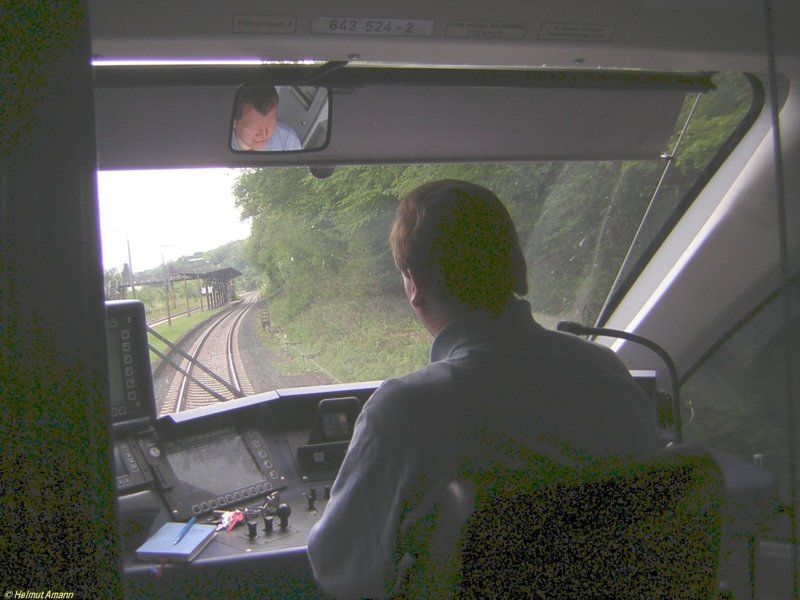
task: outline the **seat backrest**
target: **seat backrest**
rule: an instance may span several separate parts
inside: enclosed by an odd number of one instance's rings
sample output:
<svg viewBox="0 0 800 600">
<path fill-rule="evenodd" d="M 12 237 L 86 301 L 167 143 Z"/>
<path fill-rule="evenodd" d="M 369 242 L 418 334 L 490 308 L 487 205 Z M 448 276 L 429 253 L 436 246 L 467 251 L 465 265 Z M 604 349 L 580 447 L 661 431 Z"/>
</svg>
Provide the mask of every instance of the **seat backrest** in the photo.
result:
<svg viewBox="0 0 800 600">
<path fill-rule="evenodd" d="M 474 478 L 454 482 L 443 492 L 438 509 L 438 524 L 415 568 L 407 578 L 407 597 L 521 598 L 685 598 L 693 600 L 712 597 L 716 594 L 723 486 L 720 470 L 705 450 L 696 446 L 676 446 L 661 451 L 651 460 L 571 469 L 568 475 L 543 485 L 542 478 L 520 470 L 493 469 Z"/>
</svg>

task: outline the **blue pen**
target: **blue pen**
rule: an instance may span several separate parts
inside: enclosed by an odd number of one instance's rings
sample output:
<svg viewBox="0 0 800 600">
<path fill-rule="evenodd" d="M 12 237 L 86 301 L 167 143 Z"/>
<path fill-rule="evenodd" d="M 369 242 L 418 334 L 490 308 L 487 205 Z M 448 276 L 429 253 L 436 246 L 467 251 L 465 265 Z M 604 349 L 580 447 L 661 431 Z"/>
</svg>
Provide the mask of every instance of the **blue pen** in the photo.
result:
<svg viewBox="0 0 800 600">
<path fill-rule="evenodd" d="M 180 531 L 173 543 L 173 545 L 177 545 L 185 536 L 189 531 L 193 525 L 196 521 L 196 517 L 194 515 L 184 526 Z"/>
</svg>

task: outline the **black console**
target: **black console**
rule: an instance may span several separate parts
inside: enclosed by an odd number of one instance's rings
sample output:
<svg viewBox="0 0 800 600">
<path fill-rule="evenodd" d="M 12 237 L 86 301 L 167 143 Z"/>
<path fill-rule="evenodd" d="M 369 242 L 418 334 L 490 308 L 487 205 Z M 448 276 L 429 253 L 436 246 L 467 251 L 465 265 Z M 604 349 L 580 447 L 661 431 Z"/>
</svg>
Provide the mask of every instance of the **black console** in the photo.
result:
<svg viewBox="0 0 800 600">
<path fill-rule="evenodd" d="M 353 431 L 355 421 L 361 409 L 361 405 L 356 397 L 343 397 L 339 398 L 327 398 L 319 401 L 313 427 L 309 435 L 308 443 L 297 447 L 297 460 L 300 473 L 304 481 L 315 481 L 335 478 L 344 459 Z"/>
<path fill-rule="evenodd" d="M 203 515 L 217 510 L 239 507 L 271 492 L 286 487 L 286 479 L 273 460 L 261 435 L 257 430 L 229 426 L 188 433 L 175 438 L 161 439 L 151 436 L 141 438 L 138 445 L 155 477 L 173 519 L 181 520 L 197 515 Z"/>
<path fill-rule="evenodd" d="M 111 420 L 115 431 L 140 429 L 149 425 L 155 420 L 156 415 L 154 391 L 149 356 L 149 352 L 144 305 L 138 300 L 106 301 L 106 325 Z"/>
<path fill-rule="evenodd" d="M 113 452 L 125 587 L 131 596 L 148 595 L 152 587 L 167 584 L 174 597 L 192 596 L 201 580 L 213 587 L 220 572 L 239 573 L 249 581 L 261 578 L 265 586 L 292 576 L 292 589 L 305 588 L 304 598 L 316 595 L 305 551 L 308 533 L 325 511 L 332 484 L 348 448 L 357 415 L 379 382 L 273 391 L 157 418 L 143 304 L 137 301 L 114 301 L 106 303 L 110 401 L 114 439 Z M 185 521 L 193 516 L 200 523 L 220 523 L 221 529 L 190 565 L 138 561 L 135 550 L 167 521 Z M 244 519 L 230 529 L 222 523 L 237 513 Z"/>
<path fill-rule="evenodd" d="M 106 301 L 106 335 L 109 370 L 109 393 L 112 428 L 115 434 L 113 453 L 116 488 L 119 493 L 131 493 L 150 486 L 153 478 L 136 443 L 135 432 L 148 428 L 155 422 L 156 414 L 155 399 L 150 361 L 145 309 L 143 304 L 136 300 Z"/>
<path fill-rule="evenodd" d="M 116 478 L 116 488 L 119 493 L 130 493 L 150 486 L 153 480 L 152 474 L 148 468 L 135 439 L 131 437 L 126 437 L 114 442 L 114 470 Z"/>
</svg>

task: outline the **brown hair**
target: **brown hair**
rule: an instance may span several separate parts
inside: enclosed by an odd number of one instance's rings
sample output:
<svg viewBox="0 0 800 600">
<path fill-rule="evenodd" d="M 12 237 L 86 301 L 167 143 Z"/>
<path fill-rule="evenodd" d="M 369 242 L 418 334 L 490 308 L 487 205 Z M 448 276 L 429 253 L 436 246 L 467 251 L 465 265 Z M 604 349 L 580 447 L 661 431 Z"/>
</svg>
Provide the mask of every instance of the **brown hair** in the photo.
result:
<svg viewBox="0 0 800 600">
<path fill-rule="evenodd" d="M 234 119 L 240 119 L 245 105 L 249 104 L 253 106 L 260 114 L 265 115 L 278 105 L 279 100 L 277 91 L 274 86 L 258 85 L 247 85 L 241 87 L 236 93 L 234 107 Z"/>
<path fill-rule="evenodd" d="M 419 280 L 427 286 L 430 293 L 444 300 L 455 300 L 471 309 L 484 308 L 498 314 L 514 294 L 524 295 L 528 291 L 526 266 L 514 225 L 508 212 L 496 195 L 482 186 L 459 180 L 441 180 L 422 185 L 407 195 L 398 206 L 389 239 L 396 266 L 404 273 L 410 268 Z"/>
</svg>

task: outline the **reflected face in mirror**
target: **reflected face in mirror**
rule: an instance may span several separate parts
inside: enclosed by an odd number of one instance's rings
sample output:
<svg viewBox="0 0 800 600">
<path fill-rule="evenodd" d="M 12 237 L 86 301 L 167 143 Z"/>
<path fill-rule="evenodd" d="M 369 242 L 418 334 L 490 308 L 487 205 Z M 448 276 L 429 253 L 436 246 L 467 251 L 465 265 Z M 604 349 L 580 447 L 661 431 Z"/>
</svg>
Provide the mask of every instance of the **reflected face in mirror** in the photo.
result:
<svg viewBox="0 0 800 600">
<path fill-rule="evenodd" d="M 297 135 L 292 128 L 277 120 L 279 98 L 275 86 L 247 86 L 237 94 L 234 107 L 232 139 L 231 146 L 234 150 L 257 151 L 284 151 L 299 150 L 301 145 Z"/>
<path fill-rule="evenodd" d="M 243 106 L 241 117 L 234 120 L 234 132 L 235 140 L 240 150 L 264 151 L 276 128 L 277 122 L 277 106 L 275 106 L 265 114 L 258 111 L 254 105 L 248 103 Z"/>
</svg>

